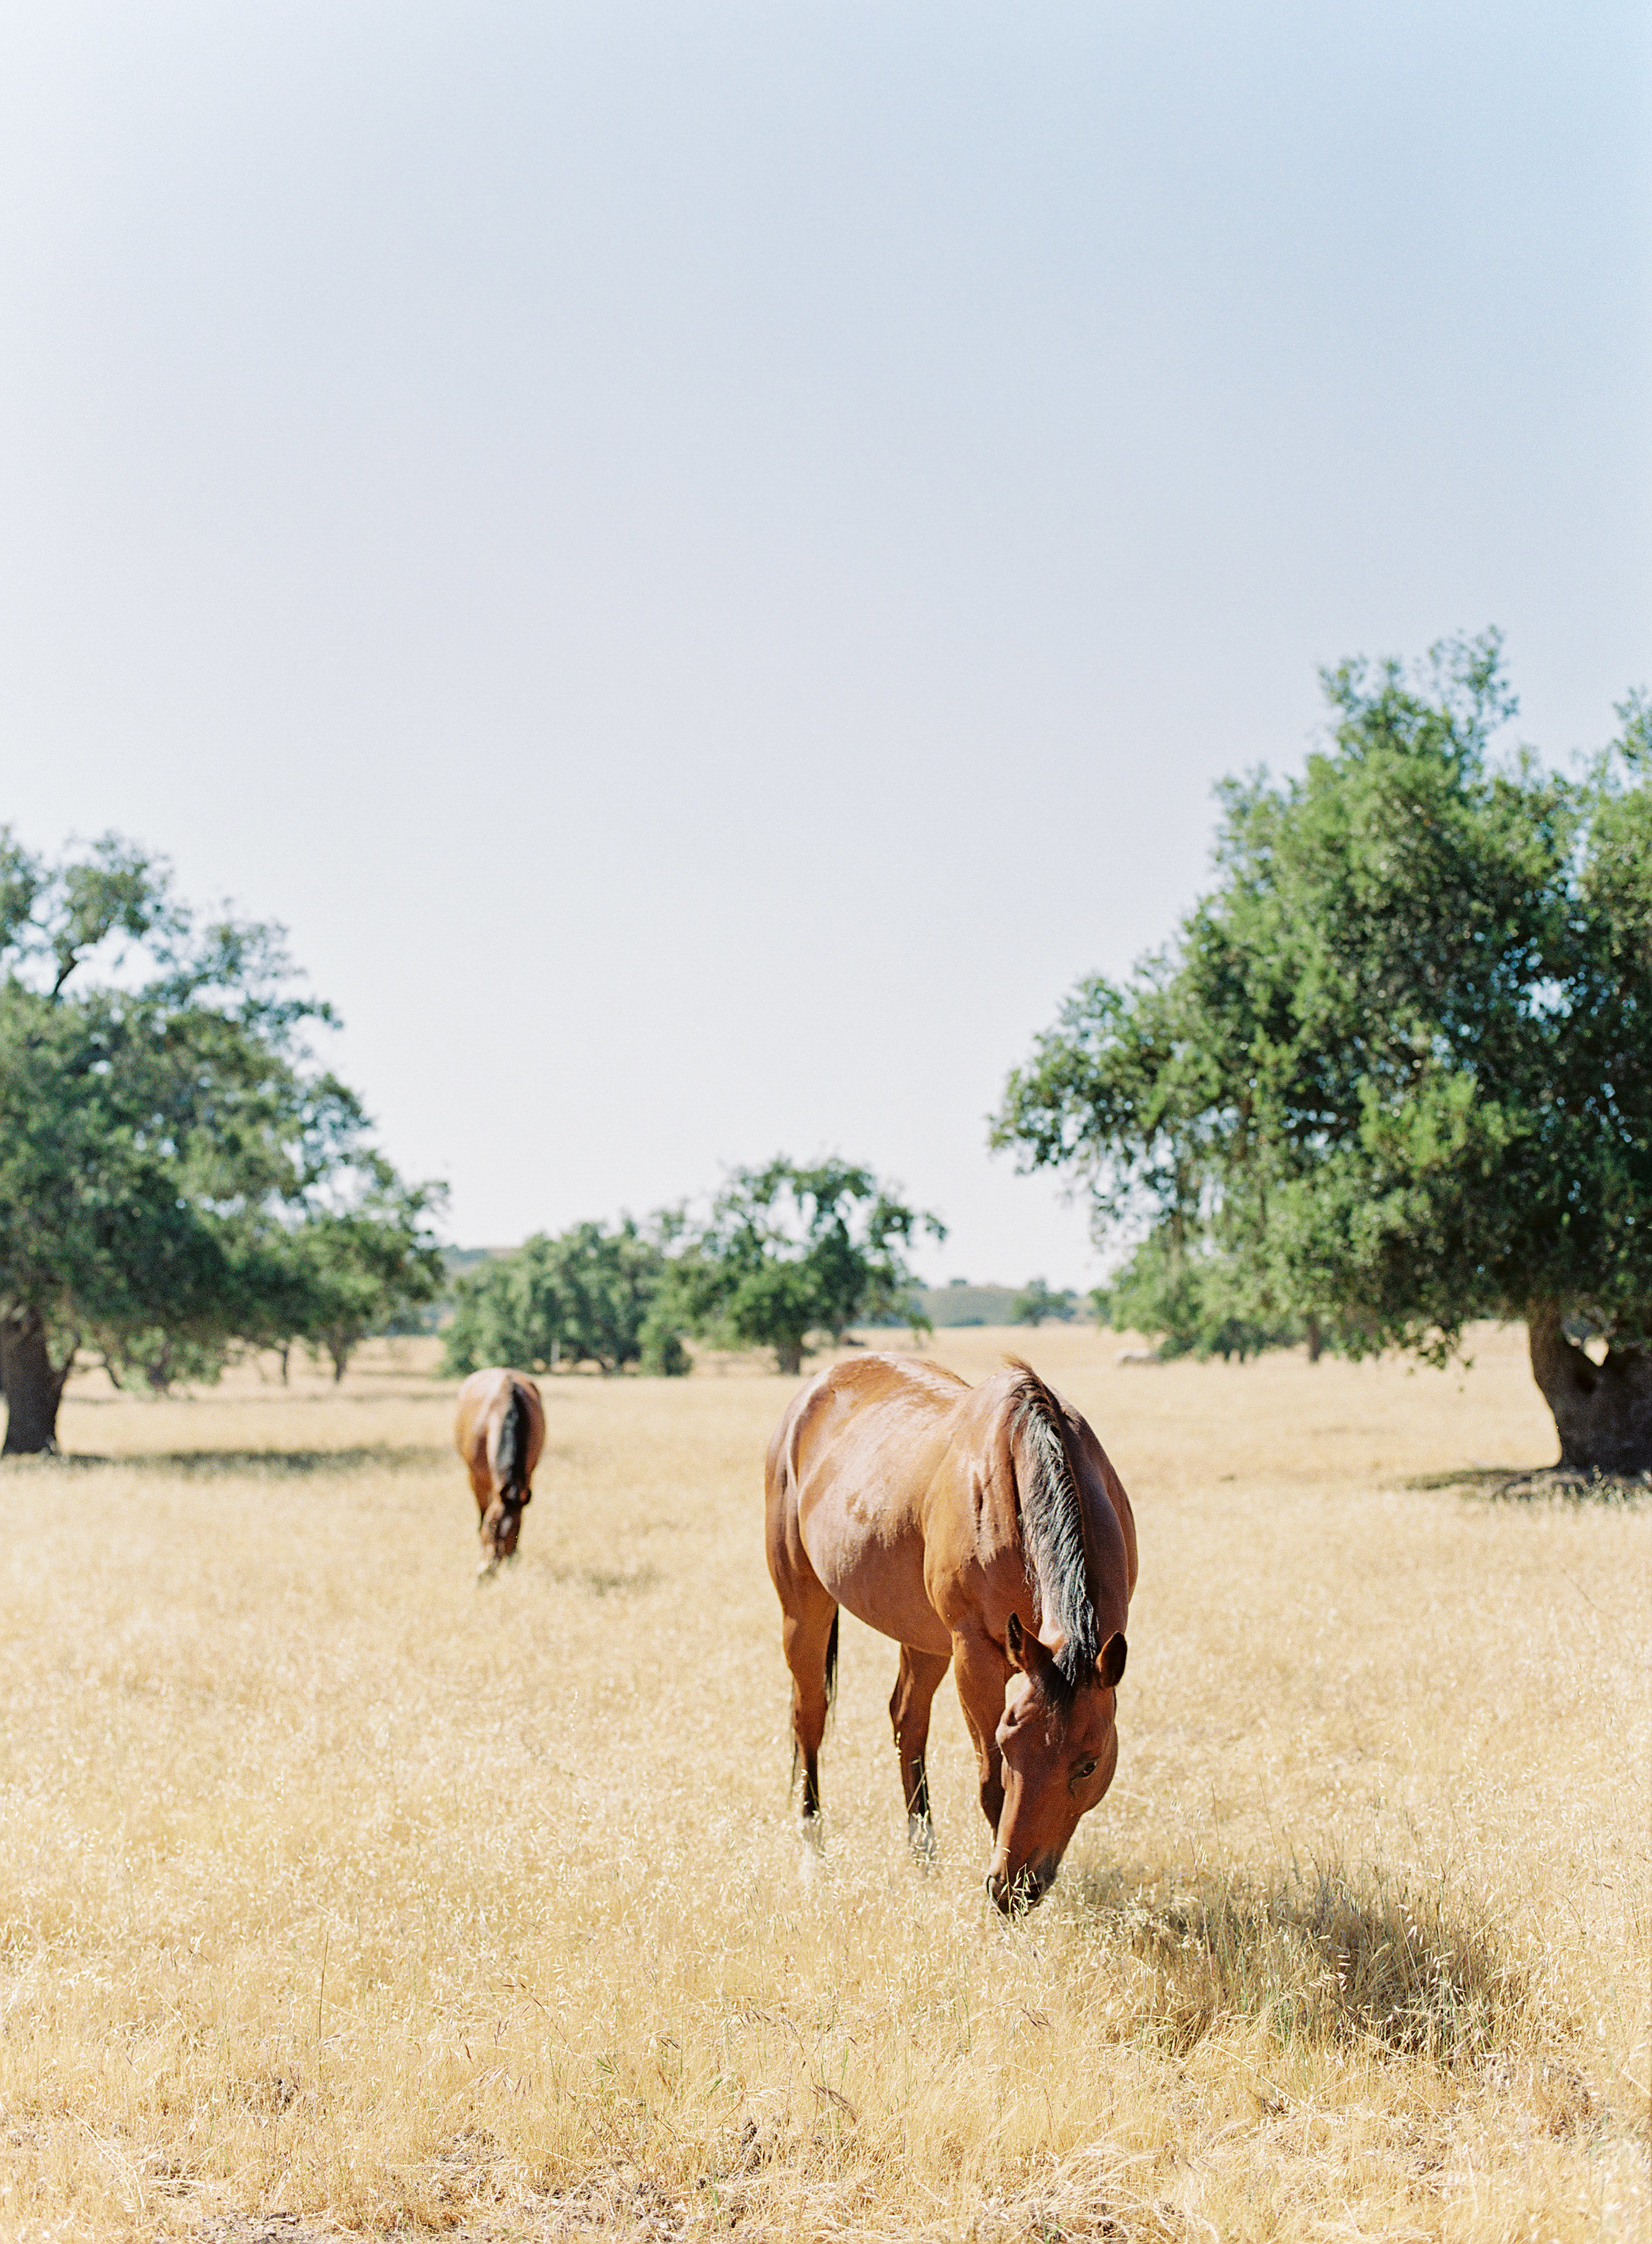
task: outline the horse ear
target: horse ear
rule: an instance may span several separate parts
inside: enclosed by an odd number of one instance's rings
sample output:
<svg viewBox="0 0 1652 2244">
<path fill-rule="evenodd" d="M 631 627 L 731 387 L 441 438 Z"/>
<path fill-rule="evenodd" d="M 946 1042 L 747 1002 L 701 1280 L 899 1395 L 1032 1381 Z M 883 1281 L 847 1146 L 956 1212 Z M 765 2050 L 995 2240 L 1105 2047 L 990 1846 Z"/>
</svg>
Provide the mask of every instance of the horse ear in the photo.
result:
<svg viewBox="0 0 1652 2244">
<path fill-rule="evenodd" d="M 1006 1646 L 1011 1661 L 1036 1683 L 1053 1664 L 1052 1656 L 1039 1639 L 1023 1626 L 1018 1615 L 1012 1610 L 1006 1629 Z"/>
<path fill-rule="evenodd" d="M 1108 1639 L 1097 1661 L 1097 1674 L 1103 1686 L 1115 1687 L 1125 1671 L 1127 1654 L 1127 1643 L 1122 1632 L 1114 1632 Z"/>
</svg>

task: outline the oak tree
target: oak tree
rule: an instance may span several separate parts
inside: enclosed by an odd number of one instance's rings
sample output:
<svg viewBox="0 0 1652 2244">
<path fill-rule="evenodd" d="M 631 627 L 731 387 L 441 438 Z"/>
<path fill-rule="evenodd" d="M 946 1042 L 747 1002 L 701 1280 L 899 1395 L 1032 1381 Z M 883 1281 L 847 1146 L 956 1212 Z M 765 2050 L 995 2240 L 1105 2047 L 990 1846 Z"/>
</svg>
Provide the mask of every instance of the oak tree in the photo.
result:
<svg viewBox="0 0 1652 2244">
<path fill-rule="evenodd" d="M 390 1173 L 368 1144 L 366 1119 L 355 1095 L 312 1059 L 306 1031 L 332 1018 L 327 1006 L 297 990 L 278 929 L 226 918 L 201 924 L 176 896 L 163 862 L 113 836 L 49 865 L 0 828 L 0 1381 L 7 1402 L 6 1452 L 52 1449 L 63 1385 L 77 1361 L 103 1362 L 118 1380 L 213 1376 L 234 1343 L 261 1344 L 306 1329 L 316 1301 L 292 1240 L 328 1209 L 367 1208 Z"/>
<path fill-rule="evenodd" d="M 856 1322 L 900 1319 L 926 1323 L 913 1304 L 914 1280 L 904 1254 L 920 1232 L 943 1240 L 946 1229 L 936 1215 L 910 1207 L 865 1167 L 830 1159 L 809 1166 L 779 1157 L 762 1168 L 733 1171 L 703 1223 L 687 1227 L 672 1264 L 671 1285 L 687 1328 L 736 1346 L 771 1348 L 782 1373 L 795 1376 L 814 1337 L 839 1343 Z"/>
<path fill-rule="evenodd" d="M 658 1226 L 641 1227 L 626 1216 L 611 1229 L 596 1221 L 579 1222 L 557 1235 L 536 1234 L 511 1253 L 488 1261 L 461 1279 L 456 1290 L 456 1309 L 445 1332 L 446 1369 L 454 1376 L 494 1363 L 544 1371 L 558 1362 L 592 1362 L 606 1374 L 637 1362 L 643 1369 L 672 1376 L 688 1369 L 679 1331 L 661 1313 L 658 1302 L 667 1267 Z"/>
<path fill-rule="evenodd" d="M 1218 1263 L 1232 1313 L 1264 1330 L 1290 1320 L 1354 1355 L 1393 1345 L 1443 1361 L 1475 1317 L 1523 1318 L 1535 1378 L 1555 1418 L 1564 1464 L 1613 1475 L 1652 1470 L 1652 728 L 1643 698 L 1622 704 L 1621 736 L 1571 776 L 1545 767 L 1530 751 L 1496 755 L 1493 738 L 1514 713 L 1496 635 L 1438 646 L 1422 672 L 1352 661 L 1325 675 L 1331 734 L 1297 780 L 1257 775 L 1223 787 L 1214 887 L 1185 917 L 1175 943 L 1124 983 L 1085 980 L 1008 1083 L 992 1136 L 1032 1167 L 1062 1167 L 1086 1181 L 1100 1229 L 1144 1218 L 1164 1271 L 1193 1256 Z"/>
</svg>

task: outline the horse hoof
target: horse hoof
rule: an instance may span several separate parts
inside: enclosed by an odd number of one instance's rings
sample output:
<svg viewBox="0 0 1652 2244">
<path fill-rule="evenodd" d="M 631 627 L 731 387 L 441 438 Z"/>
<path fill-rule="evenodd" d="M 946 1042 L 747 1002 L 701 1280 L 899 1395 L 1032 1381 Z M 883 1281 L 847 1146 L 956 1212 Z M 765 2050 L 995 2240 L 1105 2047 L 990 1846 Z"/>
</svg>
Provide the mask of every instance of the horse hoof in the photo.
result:
<svg viewBox="0 0 1652 2244">
<path fill-rule="evenodd" d="M 909 1848 L 915 1862 L 920 1869 L 927 1871 L 934 1867 L 938 1849 L 932 1824 L 927 1817 L 909 1815 L 908 1833 Z"/>
</svg>

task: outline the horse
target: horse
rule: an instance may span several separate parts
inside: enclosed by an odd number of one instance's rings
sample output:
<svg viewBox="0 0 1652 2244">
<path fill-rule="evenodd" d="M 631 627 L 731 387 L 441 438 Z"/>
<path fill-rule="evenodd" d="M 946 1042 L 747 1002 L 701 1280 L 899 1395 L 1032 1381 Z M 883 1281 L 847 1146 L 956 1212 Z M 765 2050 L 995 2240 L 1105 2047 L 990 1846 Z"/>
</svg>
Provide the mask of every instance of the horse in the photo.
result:
<svg viewBox="0 0 1652 2244">
<path fill-rule="evenodd" d="M 932 1698 L 951 1664 L 978 1759 L 980 1803 L 994 1840 L 986 1890 L 1005 1914 L 1036 1905 L 1050 1886 L 1080 1817 L 1102 1799 L 1117 1766 L 1116 1693 L 1127 1658 L 1124 1628 L 1138 1568 L 1134 1515 L 1125 1490 L 1087 1421 L 1019 1359 L 977 1387 L 936 1364 L 874 1353 L 828 1368 L 796 1395 L 771 1440 L 766 1463 L 767 1558 L 782 1612 L 783 1653 L 793 1680 L 794 1778 L 802 1758 L 804 1835 L 820 1843 L 819 1753 L 836 1682 L 840 1605 L 901 1646 L 890 1713 L 913 1851 L 927 1861 L 935 1849 L 925 1762 Z"/>
<path fill-rule="evenodd" d="M 468 1470 L 480 1517 L 479 1530 L 483 1556 L 477 1570 L 479 1578 L 494 1574 L 501 1562 L 515 1554 L 519 1538 L 522 1510 L 531 1498 L 531 1477 L 545 1443 L 545 1418 L 540 1390 L 532 1378 L 515 1370 L 493 1366 L 471 1374 L 458 1389 L 454 1443 Z"/>
</svg>

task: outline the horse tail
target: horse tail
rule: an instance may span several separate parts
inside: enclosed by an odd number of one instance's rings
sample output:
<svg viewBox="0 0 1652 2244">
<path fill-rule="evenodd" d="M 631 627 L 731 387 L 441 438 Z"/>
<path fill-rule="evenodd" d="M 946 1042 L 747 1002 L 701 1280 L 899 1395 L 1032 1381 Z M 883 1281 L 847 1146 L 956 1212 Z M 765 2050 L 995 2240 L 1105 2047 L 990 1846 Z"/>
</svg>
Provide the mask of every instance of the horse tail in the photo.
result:
<svg viewBox="0 0 1652 2244">
<path fill-rule="evenodd" d="M 524 1491 L 526 1484 L 531 1423 L 527 1399 L 520 1385 L 512 1380 L 510 1394 L 499 1423 L 494 1461 L 502 1495 L 513 1496 Z"/>
</svg>

